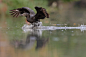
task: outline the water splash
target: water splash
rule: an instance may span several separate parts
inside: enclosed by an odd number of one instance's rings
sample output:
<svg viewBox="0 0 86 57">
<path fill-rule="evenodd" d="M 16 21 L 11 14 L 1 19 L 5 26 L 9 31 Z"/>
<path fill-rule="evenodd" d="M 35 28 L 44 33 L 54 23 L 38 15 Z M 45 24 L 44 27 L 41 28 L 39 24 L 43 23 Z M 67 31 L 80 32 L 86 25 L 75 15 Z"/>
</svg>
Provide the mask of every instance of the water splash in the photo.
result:
<svg viewBox="0 0 86 57">
<path fill-rule="evenodd" d="M 23 31 L 29 31 L 27 30 L 32 31 L 33 29 L 38 30 L 53 30 L 62 29 L 66 29 L 64 30 L 69 29 L 80 29 L 82 31 L 86 30 L 86 25 L 82 25 L 77 27 L 66 27 L 68 26 L 63 27 L 51 26 L 40 26 L 34 27 L 32 30 L 33 25 L 30 25 L 24 24 L 23 28 L 22 26 Z"/>
</svg>

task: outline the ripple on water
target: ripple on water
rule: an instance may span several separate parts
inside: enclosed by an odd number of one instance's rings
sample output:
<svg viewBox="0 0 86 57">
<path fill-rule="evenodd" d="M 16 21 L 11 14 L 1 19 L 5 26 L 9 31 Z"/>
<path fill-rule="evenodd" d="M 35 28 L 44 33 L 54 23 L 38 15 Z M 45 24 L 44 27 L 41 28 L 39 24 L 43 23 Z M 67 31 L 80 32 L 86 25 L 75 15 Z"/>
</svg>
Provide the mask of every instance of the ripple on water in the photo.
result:
<svg viewBox="0 0 86 57">
<path fill-rule="evenodd" d="M 59 41 L 59 38 L 58 37 L 54 37 L 53 40 L 54 41 Z"/>
</svg>

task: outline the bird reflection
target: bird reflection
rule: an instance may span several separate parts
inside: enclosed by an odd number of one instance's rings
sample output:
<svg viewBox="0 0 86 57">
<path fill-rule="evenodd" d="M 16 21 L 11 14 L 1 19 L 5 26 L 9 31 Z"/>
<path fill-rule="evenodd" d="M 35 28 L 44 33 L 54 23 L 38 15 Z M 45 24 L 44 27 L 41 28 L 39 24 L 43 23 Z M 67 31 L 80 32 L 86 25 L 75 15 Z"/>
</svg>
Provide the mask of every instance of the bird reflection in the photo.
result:
<svg viewBox="0 0 86 57">
<path fill-rule="evenodd" d="M 43 39 L 39 38 L 35 41 L 37 41 L 37 44 L 36 49 L 41 48 L 44 46 L 45 46 L 45 45 L 49 40 L 49 38 L 45 39 L 41 38 Z"/>
<path fill-rule="evenodd" d="M 49 41 L 49 38 L 46 38 L 42 36 L 42 33 L 41 34 L 39 30 L 33 30 L 33 31 L 30 31 L 30 34 L 28 34 L 25 40 L 14 40 L 12 41 L 12 45 L 17 48 L 27 49 L 28 50 L 34 47 L 35 44 L 37 45 L 35 47 L 36 50 L 45 46 L 48 41 Z M 42 31 L 41 32 L 42 32 Z"/>
</svg>

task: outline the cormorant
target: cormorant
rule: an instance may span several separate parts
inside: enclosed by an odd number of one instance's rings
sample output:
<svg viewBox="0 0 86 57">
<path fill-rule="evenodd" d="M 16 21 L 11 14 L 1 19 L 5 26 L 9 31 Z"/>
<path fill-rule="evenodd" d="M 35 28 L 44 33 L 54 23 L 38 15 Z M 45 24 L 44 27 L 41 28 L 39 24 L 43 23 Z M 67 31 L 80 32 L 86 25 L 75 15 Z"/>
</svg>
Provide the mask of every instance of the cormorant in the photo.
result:
<svg viewBox="0 0 86 57">
<path fill-rule="evenodd" d="M 10 12 L 12 16 L 13 14 L 13 17 L 24 16 L 25 16 L 27 21 L 31 23 L 31 24 L 40 22 L 40 19 L 44 19 L 45 17 L 48 18 L 49 18 L 49 14 L 47 12 L 45 8 L 40 7 L 36 6 L 35 8 L 37 12 L 36 15 L 34 11 L 27 7 L 24 7 L 16 9 L 10 10 L 12 12 Z"/>
</svg>

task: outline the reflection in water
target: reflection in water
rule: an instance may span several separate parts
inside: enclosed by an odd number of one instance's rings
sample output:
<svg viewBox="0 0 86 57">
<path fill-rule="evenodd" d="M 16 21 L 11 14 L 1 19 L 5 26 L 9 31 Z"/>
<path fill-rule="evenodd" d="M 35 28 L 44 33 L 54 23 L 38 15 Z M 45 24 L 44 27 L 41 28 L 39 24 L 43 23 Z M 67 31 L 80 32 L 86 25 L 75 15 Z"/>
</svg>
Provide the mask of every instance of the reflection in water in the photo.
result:
<svg viewBox="0 0 86 57">
<path fill-rule="evenodd" d="M 46 38 L 42 36 L 42 31 L 40 30 L 33 30 L 29 32 L 31 33 L 27 35 L 26 40 L 19 40 L 21 41 L 17 40 L 13 40 L 12 42 L 12 46 L 13 45 L 17 48 L 21 48 L 29 50 L 32 48 L 33 48 L 33 47 L 35 44 L 36 42 L 36 46 L 35 49 L 41 48 L 44 47 L 47 42 L 48 42 L 49 38 Z M 40 34 L 40 32 L 41 32 L 41 33 Z"/>
<path fill-rule="evenodd" d="M 49 31 L 39 30 L 29 29 L 25 30 L 28 31 L 23 33 L 24 34 L 20 33 L 20 34 L 18 33 L 20 29 L 18 30 L 17 28 L 17 31 L 13 29 L 13 35 L 12 33 L 9 29 L 8 32 L 9 30 L 8 34 L 10 33 L 10 37 L 9 35 L 5 34 L 4 33 L 2 37 L 2 33 L 0 33 L 0 38 L 1 36 L 0 41 L 0 57 L 64 57 L 62 56 L 68 57 L 66 56 L 71 57 L 78 57 L 78 55 L 82 56 L 86 56 L 81 54 L 84 52 L 85 55 L 86 51 L 84 51 L 86 47 L 85 43 L 86 43 L 85 39 L 86 40 L 85 36 L 86 34 L 85 32 L 83 33 L 79 30 L 74 29 L 76 30 L 74 30 L 70 29 L 72 30 L 67 29 L 69 30 L 62 30 L 64 29 L 60 30 L 61 29 Z M 1 32 L 5 32 L 4 31 L 0 31 Z M 3 45 L 5 44 L 5 46 L 1 46 Z M 49 42 L 47 45 L 48 40 Z"/>
</svg>

